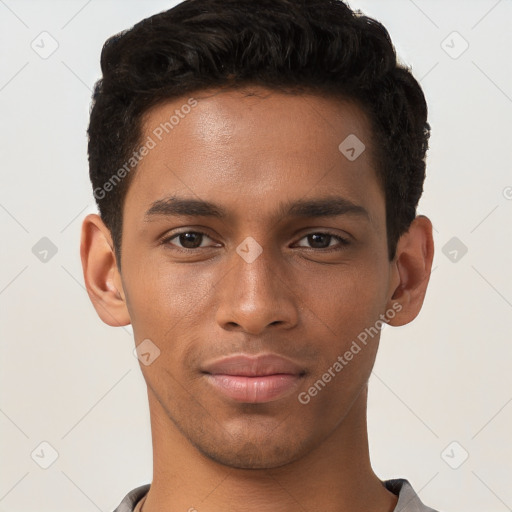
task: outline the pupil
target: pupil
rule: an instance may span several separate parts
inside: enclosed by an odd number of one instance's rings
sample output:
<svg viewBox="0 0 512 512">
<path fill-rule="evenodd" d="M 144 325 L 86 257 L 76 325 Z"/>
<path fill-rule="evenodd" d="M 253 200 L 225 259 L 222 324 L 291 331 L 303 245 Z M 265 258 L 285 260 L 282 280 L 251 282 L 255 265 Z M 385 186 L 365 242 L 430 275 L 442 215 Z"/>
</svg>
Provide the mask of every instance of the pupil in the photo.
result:
<svg viewBox="0 0 512 512">
<path fill-rule="evenodd" d="M 328 246 L 328 240 L 330 237 L 330 235 L 320 234 L 312 234 L 314 235 L 309 235 L 310 241 L 309 239 L 310 245 L 311 245 L 316 248 L 324 248 Z M 318 239 L 320 239 L 320 245 L 323 247 L 318 247 L 316 244 L 318 243 Z M 322 239 L 325 243 L 327 240 L 327 245 L 323 244 L 322 243 Z"/>
<path fill-rule="evenodd" d="M 197 233 L 184 233 L 180 235 L 180 242 L 184 248 L 195 248 L 199 246 L 201 244 L 194 243 L 194 237 L 195 237 L 199 238 L 201 235 Z"/>
</svg>

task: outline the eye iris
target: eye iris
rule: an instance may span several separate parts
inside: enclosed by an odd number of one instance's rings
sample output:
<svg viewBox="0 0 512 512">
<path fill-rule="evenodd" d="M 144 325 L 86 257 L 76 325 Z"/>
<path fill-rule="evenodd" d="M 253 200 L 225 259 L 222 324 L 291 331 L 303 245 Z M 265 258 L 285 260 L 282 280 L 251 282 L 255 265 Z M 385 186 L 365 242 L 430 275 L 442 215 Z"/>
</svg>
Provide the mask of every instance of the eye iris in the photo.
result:
<svg viewBox="0 0 512 512">
<path fill-rule="evenodd" d="M 329 246 L 329 242 L 331 237 L 331 235 L 325 234 L 310 234 L 312 235 L 308 235 L 308 242 L 312 247 L 317 248 L 324 248 Z M 318 242 L 320 242 L 320 247 L 317 246 Z M 321 242 L 324 242 L 327 241 L 327 242 L 328 243 L 324 244 Z"/>
<path fill-rule="evenodd" d="M 200 246 L 201 239 L 202 235 L 199 233 L 183 233 L 179 235 L 179 240 L 181 245 L 186 248 L 196 248 Z M 193 246 L 189 246 L 190 243 Z M 199 240 L 199 243 L 196 242 Z"/>
</svg>

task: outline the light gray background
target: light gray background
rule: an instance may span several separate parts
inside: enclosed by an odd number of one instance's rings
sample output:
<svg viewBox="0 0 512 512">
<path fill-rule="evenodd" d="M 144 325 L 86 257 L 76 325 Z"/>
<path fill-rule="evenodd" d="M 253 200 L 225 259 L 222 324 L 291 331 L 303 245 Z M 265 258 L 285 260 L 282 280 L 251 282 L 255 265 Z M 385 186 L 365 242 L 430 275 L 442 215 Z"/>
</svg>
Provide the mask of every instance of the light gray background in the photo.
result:
<svg viewBox="0 0 512 512">
<path fill-rule="evenodd" d="M 103 42 L 109 36 L 177 3 L 168 1 L 46 1 L 0 0 L 0 174 L 1 267 L 0 286 L 2 372 L 0 376 L 1 512 L 111 511 L 131 488 L 152 481 L 152 454 L 146 390 L 135 356 L 130 328 L 110 328 L 99 321 L 84 289 L 79 253 L 80 220 L 95 208 L 88 178 L 86 135 L 91 89 L 99 74 L 99 57 Z M 409 326 L 383 329 L 380 352 L 370 384 L 369 433 L 373 465 L 380 478 L 408 477 L 426 504 L 447 512 L 512 511 L 511 380 L 512 247 L 510 223 L 512 216 L 511 134 L 512 96 L 512 1 L 352 0 L 351 5 L 385 23 L 402 60 L 411 66 L 427 95 L 432 131 L 425 190 L 418 212 L 429 216 L 435 227 L 436 252 L 429 290 L 420 316 Z M 58 252 L 45 254 L 37 244 L 43 236 L 51 240 Z M 59 456 L 47 470 L 39 466 L 51 462 L 51 448 L 41 442 L 49 443 Z M 53 39 L 59 46 L 47 59 L 39 55 L 52 49 Z"/>
</svg>

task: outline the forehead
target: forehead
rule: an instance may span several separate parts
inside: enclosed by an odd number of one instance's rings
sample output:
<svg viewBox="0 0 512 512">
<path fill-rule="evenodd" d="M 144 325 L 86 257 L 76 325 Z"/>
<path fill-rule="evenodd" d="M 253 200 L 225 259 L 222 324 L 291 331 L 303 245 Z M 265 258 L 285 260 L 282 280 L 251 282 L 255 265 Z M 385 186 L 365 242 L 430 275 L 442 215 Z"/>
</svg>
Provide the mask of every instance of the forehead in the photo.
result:
<svg viewBox="0 0 512 512">
<path fill-rule="evenodd" d="M 351 102 L 309 94 L 292 95 L 255 87 L 249 90 L 205 91 L 163 103 L 149 110 L 144 117 L 142 142 L 152 147 L 138 164 L 124 204 L 134 201 L 142 208 L 161 198 L 172 194 L 209 200 L 219 198 L 235 207 L 251 204 L 256 214 L 265 207 L 312 193 L 316 196 L 332 192 L 334 188 L 354 202 L 361 202 L 362 195 L 380 192 L 373 164 L 370 124 L 360 107 Z"/>
<path fill-rule="evenodd" d="M 280 139 L 286 141 L 287 149 L 293 141 L 299 153 L 299 142 L 308 140 L 312 144 L 323 143 L 330 146 L 334 142 L 338 143 L 351 133 L 357 134 L 368 143 L 371 135 L 370 124 L 364 112 L 355 102 L 341 99 L 310 94 L 287 94 L 259 87 L 247 89 L 222 91 L 216 90 L 204 91 L 167 102 L 152 108 L 145 115 L 143 121 L 143 131 L 145 135 L 152 135 L 160 142 L 171 142 L 171 135 L 180 137 L 180 141 L 187 138 L 194 142 L 213 147 L 232 142 L 244 145 L 248 151 L 266 146 L 270 149 L 275 148 Z M 250 143 L 253 137 L 257 137 L 258 145 Z M 282 133 L 278 128 L 286 125 L 287 131 Z"/>
</svg>

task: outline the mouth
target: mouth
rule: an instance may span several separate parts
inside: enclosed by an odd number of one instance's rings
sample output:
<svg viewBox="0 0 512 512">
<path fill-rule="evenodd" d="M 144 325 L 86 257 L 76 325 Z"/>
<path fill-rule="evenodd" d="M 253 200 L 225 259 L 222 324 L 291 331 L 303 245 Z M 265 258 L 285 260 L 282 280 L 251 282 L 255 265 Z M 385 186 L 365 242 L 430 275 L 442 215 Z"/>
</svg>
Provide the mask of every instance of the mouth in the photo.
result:
<svg viewBox="0 0 512 512">
<path fill-rule="evenodd" d="M 306 373 L 305 369 L 290 360 L 274 354 L 265 354 L 257 356 L 239 355 L 221 359 L 206 365 L 203 370 L 206 380 L 213 387 L 215 391 L 234 401 L 244 403 L 263 403 L 275 401 L 291 394 L 299 385 Z"/>
</svg>

